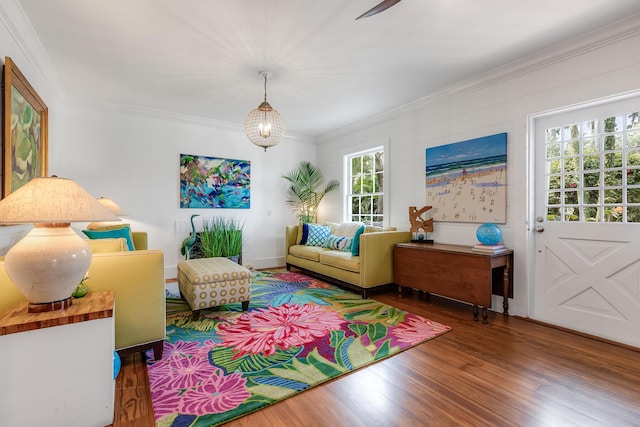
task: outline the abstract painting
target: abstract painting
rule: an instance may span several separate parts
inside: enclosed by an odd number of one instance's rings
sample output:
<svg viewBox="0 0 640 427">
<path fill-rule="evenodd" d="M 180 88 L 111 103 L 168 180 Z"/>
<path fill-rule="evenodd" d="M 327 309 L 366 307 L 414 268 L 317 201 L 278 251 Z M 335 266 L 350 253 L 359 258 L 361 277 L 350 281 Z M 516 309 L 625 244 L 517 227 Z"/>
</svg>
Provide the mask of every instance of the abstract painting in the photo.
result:
<svg viewBox="0 0 640 427">
<path fill-rule="evenodd" d="M 4 81 L 4 110 L 3 114 L 4 132 L 3 153 L 4 157 L 2 178 L 3 184 L 2 195 L 6 197 L 36 177 L 47 176 L 48 170 L 48 110 L 47 106 L 17 67 L 10 57 L 5 57 L 3 77 Z"/>
<path fill-rule="evenodd" d="M 427 204 L 432 205 L 433 219 L 437 221 L 488 223 L 506 223 L 506 184 L 507 150 L 507 133 L 498 134 L 426 149 L 426 176 Z"/>
<path fill-rule="evenodd" d="M 245 160 L 237 160 L 184 154 L 180 154 L 180 208 L 219 208 L 250 209 L 250 162 Z"/>
</svg>

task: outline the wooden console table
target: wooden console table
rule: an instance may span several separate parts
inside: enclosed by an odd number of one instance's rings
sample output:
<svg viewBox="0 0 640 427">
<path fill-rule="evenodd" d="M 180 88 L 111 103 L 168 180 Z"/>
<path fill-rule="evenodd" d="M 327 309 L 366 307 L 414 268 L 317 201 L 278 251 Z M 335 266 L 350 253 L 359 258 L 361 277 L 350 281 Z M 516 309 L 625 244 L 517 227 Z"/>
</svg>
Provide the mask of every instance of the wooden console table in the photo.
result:
<svg viewBox="0 0 640 427">
<path fill-rule="evenodd" d="M 502 276 L 503 314 L 508 316 L 508 298 L 513 289 L 512 278 L 513 250 L 509 250 L 495 254 L 487 254 L 474 251 L 468 246 L 441 244 L 411 243 L 401 243 L 394 246 L 394 281 L 399 287 L 400 296 L 404 287 L 408 287 L 473 304 L 474 321 L 478 321 L 478 306 L 482 307 L 483 323 L 487 323 L 488 309 L 491 305 L 493 284 L 494 270 L 502 269 Z"/>
</svg>

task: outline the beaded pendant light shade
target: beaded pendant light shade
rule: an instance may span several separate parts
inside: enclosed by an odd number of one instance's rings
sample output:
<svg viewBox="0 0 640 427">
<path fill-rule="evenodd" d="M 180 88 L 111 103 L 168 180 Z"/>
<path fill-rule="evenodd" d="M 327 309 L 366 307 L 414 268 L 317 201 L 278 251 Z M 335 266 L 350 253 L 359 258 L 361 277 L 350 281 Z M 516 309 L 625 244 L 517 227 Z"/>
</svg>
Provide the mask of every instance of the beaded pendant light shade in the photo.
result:
<svg viewBox="0 0 640 427">
<path fill-rule="evenodd" d="M 264 101 L 255 109 L 250 112 L 247 117 L 244 124 L 245 133 L 252 143 L 267 150 L 267 148 L 277 145 L 281 140 L 285 132 L 285 123 L 280 113 L 271 107 L 267 100 L 267 78 L 272 74 L 263 70 L 258 73 L 264 78 Z"/>
</svg>

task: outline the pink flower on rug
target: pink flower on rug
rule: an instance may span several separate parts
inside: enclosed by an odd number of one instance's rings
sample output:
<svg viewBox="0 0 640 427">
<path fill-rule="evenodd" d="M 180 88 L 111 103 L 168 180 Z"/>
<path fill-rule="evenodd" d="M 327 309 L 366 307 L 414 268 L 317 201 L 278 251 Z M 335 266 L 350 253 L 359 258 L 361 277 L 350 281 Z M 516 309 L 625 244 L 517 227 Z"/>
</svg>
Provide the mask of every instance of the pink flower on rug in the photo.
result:
<svg viewBox="0 0 640 427">
<path fill-rule="evenodd" d="M 450 327 L 438 323 L 412 314 L 407 314 L 404 322 L 398 324 L 391 332 L 401 343 L 412 344 L 435 337 L 451 329 Z"/>
<path fill-rule="evenodd" d="M 286 350 L 293 346 L 299 346 L 324 336 L 332 330 L 340 329 L 345 321 L 336 312 L 328 310 L 321 306 L 309 304 L 301 305 L 282 304 L 282 306 L 263 309 L 257 309 L 242 315 L 235 324 L 224 324 L 219 326 L 219 334 L 223 341 L 222 345 L 233 348 L 239 353 L 234 357 L 240 357 L 246 354 L 263 354 L 270 357 L 280 348 Z"/>
<path fill-rule="evenodd" d="M 173 343 L 166 341 L 164 343 L 163 360 L 167 359 L 170 360 L 176 358 L 180 359 L 198 350 L 199 344 L 198 342 L 186 341 L 177 341 Z"/>
<path fill-rule="evenodd" d="M 217 369 L 206 381 L 194 389 L 188 390 L 184 395 L 180 409 L 181 413 L 196 415 L 202 415 L 214 413 L 220 413 L 234 409 L 244 402 L 251 394 L 247 389 L 246 384 L 246 380 L 240 373 L 235 373 L 225 376 L 222 370 Z"/>
<path fill-rule="evenodd" d="M 210 364 L 206 358 L 192 356 L 194 357 L 186 357 L 179 359 L 173 359 L 171 362 L 171 370 L 172 368 L 171 381 L 167 382 L 168 387 L 176 389 L 185 389 L 195 387 L 204 381 L 207 381 L 211 376 L 215 374 L 218 369 Z"/>
<path fill-rule="evenodd" d="M 156 388 L 152 387 L 152 397 L 153 411 L 156 421 L 165 416 L 177 412 L 183 398 L 175 390 L 162 388 Z"/>
</svg>

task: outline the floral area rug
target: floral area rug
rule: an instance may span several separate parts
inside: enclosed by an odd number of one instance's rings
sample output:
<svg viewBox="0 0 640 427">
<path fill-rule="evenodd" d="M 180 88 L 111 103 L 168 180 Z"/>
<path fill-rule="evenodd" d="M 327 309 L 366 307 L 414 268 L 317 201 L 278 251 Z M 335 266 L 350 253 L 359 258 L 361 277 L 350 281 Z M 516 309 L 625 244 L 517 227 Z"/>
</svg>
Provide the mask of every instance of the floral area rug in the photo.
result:
<svg viewBox="0 0 640 427">
<path fill-rule="evenodd" d="M 157 426 L 208 426 L 221 424 L 267 406 L 336 377 L 390 356 L 448 331 L 449 327 L 341 289 L 302 274 L 281 271 L 259 272 L 252 280 L 252 292 L 249 310 L 242 313 L 240 302 L 202 312 L 200 320 L 193 322 L 189 312 L 168 314 L 167 319 L 167 338 L 164 344 L 164 355 L 160 361 L 147 360 L 153 407 Z M 181 306 L 180 301 L 172 301 L 174 311 Z"/>
</svg>

